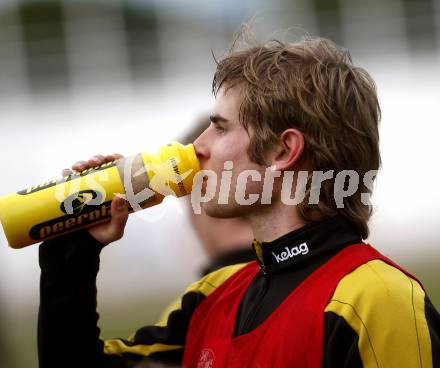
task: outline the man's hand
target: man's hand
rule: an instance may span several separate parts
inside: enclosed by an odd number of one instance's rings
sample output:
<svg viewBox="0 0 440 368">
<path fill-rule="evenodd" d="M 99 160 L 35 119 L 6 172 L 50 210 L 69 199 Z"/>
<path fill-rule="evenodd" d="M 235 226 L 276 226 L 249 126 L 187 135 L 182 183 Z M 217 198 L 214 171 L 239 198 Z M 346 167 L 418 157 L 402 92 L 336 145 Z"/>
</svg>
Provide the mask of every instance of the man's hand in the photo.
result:
<svg viewBox="0 0 440 368">
<path fill-rule="evenodd" d="M 98 241 L 105 245 L 122 238 L 128 217 L 128 208 L 126 200 L 118 196 L 115 196 L 112 201 L 111 206 L 111 221 L 103 223 L 88 228 L 89 233 Z M 71 174 L 74 172 L 80 172 L 89 168 L 93 167 L 122 158 L 123 156 L 119 154 L 112 154 L 107 156 L 99 155 L 95 155 L 87 161 L 79 161 L 72 165 L 71 169 L 66 168 L 62 170 L 63 177 Z"/>
</svg>

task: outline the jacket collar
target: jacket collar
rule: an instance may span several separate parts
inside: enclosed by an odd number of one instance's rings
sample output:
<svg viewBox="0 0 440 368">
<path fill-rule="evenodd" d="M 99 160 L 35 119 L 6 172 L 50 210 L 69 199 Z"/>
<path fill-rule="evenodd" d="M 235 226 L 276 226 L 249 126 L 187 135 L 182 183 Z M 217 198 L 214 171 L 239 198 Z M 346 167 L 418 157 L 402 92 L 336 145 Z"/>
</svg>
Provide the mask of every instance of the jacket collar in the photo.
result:
<svg viewBox="0 0 440 368">
<path fill-rule="evenodd" d="M 226 252 L 220 255 L 212 261 L 202 270 L 201 274 L 204 276 L 223 267 L 235 264 L 244 263 L 250 262 L 250 261 L 254 260 L 254 252 L 250 245 L 251 244 L 247 244 L 246 248 L 238 248 L 238 249 Z"/>
<path fill-rule="evenodd" d="M 340 215 L 335 216 L 318 222 L 311 223 L 284 235 L 274 241 L 268 242 L 259 242 L 254 239 L 253 246 L 254 252 L 263 272 L 268 274 L 288 268 L 297 268 L 309 263 L 318 258 L 322 258 L 327 253 L 333 252 L 346 246 L 352 244 L 360 243 L 362 239 L 353 224 Z"/>
</svg>

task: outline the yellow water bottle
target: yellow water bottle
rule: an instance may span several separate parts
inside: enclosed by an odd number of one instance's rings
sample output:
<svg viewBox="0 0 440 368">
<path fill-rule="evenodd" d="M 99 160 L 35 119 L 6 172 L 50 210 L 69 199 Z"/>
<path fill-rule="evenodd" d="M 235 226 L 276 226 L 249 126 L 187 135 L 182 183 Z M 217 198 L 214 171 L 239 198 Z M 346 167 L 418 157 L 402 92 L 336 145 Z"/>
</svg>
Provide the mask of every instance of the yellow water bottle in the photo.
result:
<svg viewBox="0 0 440 368">
<path fill-rule="evenodd" d="M 0 219 L 9 245 L 14 248 L 20 248 L 108 220 L 110 216 L 111 199 L 117 194 L 124 194 L 129 204 L 129 211 L 132 212 L 161 203 L 164 197 L 168 195 L 183 196 L 191 193 L 194 175 L 201 169 L 192 144 L 186 145 L 174 142 L 160 148 L 156 154 L 142 153 L 117 160 L 57 179 L 53 180 L 4 196 L 0 198 Z"/>
</svg>

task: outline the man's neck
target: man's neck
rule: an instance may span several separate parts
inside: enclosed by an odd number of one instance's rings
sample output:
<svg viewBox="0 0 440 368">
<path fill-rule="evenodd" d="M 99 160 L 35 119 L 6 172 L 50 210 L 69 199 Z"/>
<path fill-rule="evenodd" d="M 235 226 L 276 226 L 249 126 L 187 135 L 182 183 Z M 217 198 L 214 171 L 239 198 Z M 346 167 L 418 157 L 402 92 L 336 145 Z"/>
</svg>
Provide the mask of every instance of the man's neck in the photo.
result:
<svg viewBox="0 0 440 368">
<path fill-rule="evenodd" d="M 255 215 L 247 218 L 252 228 L 255 239 L 260 242 L 267 241 L 265 242 L 272 241 L 292 231 L 302 227 L 306 224 L 300 217 L 297 212 L 296 206 L 287 206 L 282 203 L 278 203 L 277 205 L 271 205 L 270 207 L 261 209 L 261 211 L 256 211 Z"/>
</svg>

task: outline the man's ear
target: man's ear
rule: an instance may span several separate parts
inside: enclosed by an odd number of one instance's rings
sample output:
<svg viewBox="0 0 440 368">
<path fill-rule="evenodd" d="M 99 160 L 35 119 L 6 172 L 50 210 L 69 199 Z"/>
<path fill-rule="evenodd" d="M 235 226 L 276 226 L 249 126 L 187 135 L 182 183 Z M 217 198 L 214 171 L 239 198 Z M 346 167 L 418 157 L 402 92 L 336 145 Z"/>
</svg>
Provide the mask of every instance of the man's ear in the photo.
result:
<svg viewBox="0 0 440 368">
<path fill-rule="evenodd" d="M 303 153 L 304 147 L 304 136 L 299 130 L 292 128 L 287 129 L 281 134 L 279 142 L 277 146 L 277 150 L 274 154 L 272 161 L 272 166 L 275 166 L 275 170 L 284 171 L 290 169 L 300 160 Z"/>
</svg>

